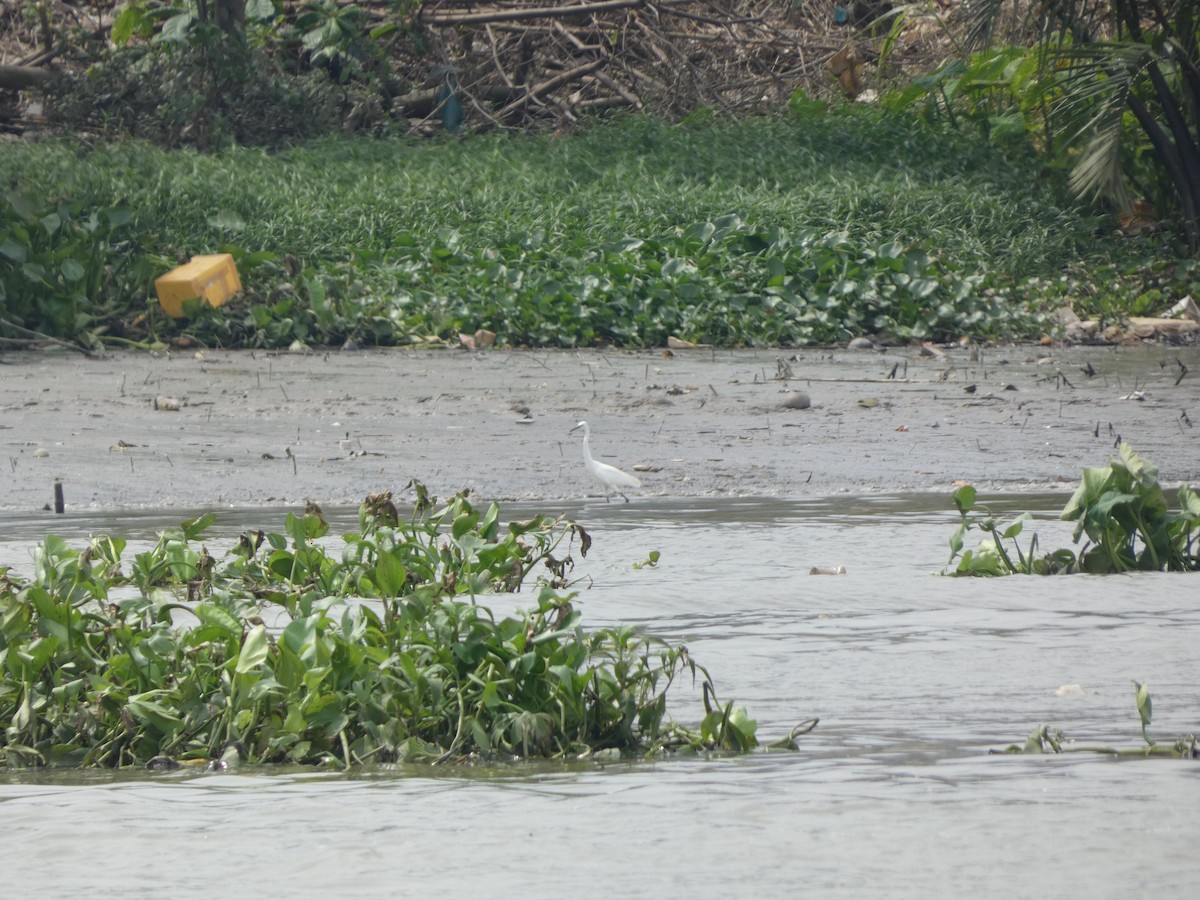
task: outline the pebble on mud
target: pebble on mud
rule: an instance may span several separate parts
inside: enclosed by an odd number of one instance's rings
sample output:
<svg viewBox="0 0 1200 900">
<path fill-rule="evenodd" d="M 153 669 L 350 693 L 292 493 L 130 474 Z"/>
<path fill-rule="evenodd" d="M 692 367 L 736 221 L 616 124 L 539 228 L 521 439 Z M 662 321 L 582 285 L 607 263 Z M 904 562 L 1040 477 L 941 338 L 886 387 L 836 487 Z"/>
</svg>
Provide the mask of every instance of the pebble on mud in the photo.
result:
<svg viewBox="0 0 1200 900">
<path fill-rule="evenodd" d="M 792 409 L 807 409 L 811 407 L 811 398 L 806 392 L 798 391 L 793 391 L 786 394 L 782 401 L 781 405 L 785 408 Z"/>
</svg>

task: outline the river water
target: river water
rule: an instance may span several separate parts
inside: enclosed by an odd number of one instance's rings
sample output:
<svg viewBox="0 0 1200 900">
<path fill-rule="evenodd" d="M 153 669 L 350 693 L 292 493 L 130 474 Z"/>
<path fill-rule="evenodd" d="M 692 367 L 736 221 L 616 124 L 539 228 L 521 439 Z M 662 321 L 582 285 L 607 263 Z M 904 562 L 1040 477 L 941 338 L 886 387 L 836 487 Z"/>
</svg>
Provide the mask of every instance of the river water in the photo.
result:
<svg viewBox="0 0 1200 900">
<path fill-rule="evenodd" d="M 973 896 L 1122 898 L 1193 891 L 1200 879 L 1196 810 L 1200 801 L 1200 767 L 1192 761 L 1076 753 L 1053 756 L 991 755 L 1046 723 L 1080 743 L 1132 748 L 1141 743 L 1132 679 L 1149 683 L 1155 703 L 1150 735 L 1166 742 L 1200 729 L 1200 610 L 1194 575 L 978 579 L 939 578 L 956 516 L 948 496 L 846 496 L 801 501 L 702 499 L 579 504 L 559 509 L 589 527 L 596 545 L 579 567 L 585 624 L 632 622 L 686 645 L 713 676 L 722 697 L 744 703 L 767 741 L 812 716 L 821 720 L 796 753 L 758 752 L 735 758 L 519 765 L 452 769 L 377 767 L 344 773 L 266 767 L 219 774 L 123 772 L 21 772 L 0 774 L 4 897 L 542 897 L 679 896 L 955 898 Z M 49 529 L 76 542 L 101 529 L 143 540 L 183 517 L 175 512 L 108 517 L 0 515 L 0 560 L 29 570 L 31 546 Z M 1043 550 L 1069 543 L 1070 529 L 1054 517 L 1066 494 L 991 497 L 996 512 L 1034 511 Z M 281 527 L 282 511 L 224 512 L 217 526 L 231 536 L 247 525 Z M 677 696 L 676 718 L 698 719 L 698 697 Z M 809 567 L 840 565 L 846 575 L 813 576 Z M 652 549 L 662 553 L 658 567 L 633 568 Z M 336 525 L 349 511 L 325 511 Z M 517 519 L 534 509 L 505 509 Z"/>
</svg>

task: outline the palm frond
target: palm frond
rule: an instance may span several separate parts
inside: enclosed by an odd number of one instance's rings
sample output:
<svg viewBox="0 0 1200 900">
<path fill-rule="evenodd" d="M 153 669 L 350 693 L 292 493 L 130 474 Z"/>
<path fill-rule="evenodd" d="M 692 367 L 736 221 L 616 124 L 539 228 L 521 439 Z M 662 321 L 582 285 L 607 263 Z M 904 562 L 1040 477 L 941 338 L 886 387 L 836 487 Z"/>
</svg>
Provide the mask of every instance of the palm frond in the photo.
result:
<svg viewBox="0 0 1200 900">
<path fill-rule="evenodd" d="M 968 0 L 965 7 L 967 34 L 965 45 L 967 52 L 986 48 L 989 44 L 1003 5 L 1005 0 Z"/>
<path fill-rule="evenodd" d="M 1064 131 L 1072 142 L 1090 133 L 1099 131 L 1120 115 L 1144 70 L 1155 58 L 1152 48 L 1145 44 L 1112 42 L 1103 44 L 1091 44 L 1072 47 L 1057 56 L 1059 98 L 1054 112 L 1062 118 Z"/>
<path fill-rule="evenodd" d="M 1082 155 L 1072 169 L 1070 179 L 1071 189 L 1082 198 L 1091 200 L 1106 199 L 1111 200 L 1123 210 L 1130 210 L 1132 203 L 1122 167 L 1122 139 L 1124 131 L 1122 119 L 1122 109 L 1109 112 L 1107 118 L 1094 129 Z"/>
<path fill-rule="evenodd" d="M 1112 0 L 1042 0 L 1040 10 L 1044 25 L 1049 29 L 1061 35 L 1068 35 L 1076 43 L 1089 43 L 1098 39 L 1105 30 L 1112 15 Z"/>
</svg>

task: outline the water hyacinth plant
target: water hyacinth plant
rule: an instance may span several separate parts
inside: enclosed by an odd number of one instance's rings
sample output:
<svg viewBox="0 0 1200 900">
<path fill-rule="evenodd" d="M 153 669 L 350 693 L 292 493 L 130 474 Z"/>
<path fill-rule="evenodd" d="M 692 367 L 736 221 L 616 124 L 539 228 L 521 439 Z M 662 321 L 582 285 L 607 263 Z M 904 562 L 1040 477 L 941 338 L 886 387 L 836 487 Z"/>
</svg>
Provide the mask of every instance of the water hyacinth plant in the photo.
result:
<svg viewBox="0 0 1200 900">
<path fill-rule="evenodd" d="M 712 679 L 686 650 L 625 626 L 585 631 L 569 581 L 575 551 L 586 555 L 591 538 L 578 524 L 542 517 L 502 525 L 497 505 L 477 511 L 461 493 L 440 507 L 419 484 L 413 516 L 403 519 L 388 493 L 374 494 L 361 506 L 358 531 L 345 535 L 338 556 L 321 543 L 329 528 L 317 510 L 287 517 L 283 534 L 248 530 L 221 560 L 211 555 L 202 540 L 215 517 L 207 515 L 162 533 L 153 549 L 125 558 L 125 540 L 99 535 L 81 552 L 50 535 L 37 552 L 34 577 L 26 582 L 0 567 L 0 758 L 9 766 L 121 766 L 218 758 L 232 746 L 252 762 L 290 762 L 347 766 L 371 762 L 654 754 L 677 750 L 746 750 L 756 747 L 755 724 L 740 707 L 718 701 Z M 706 714 L 698 730 L 682 727 L 667 717 L 667 690 L 685 676 L 701 686 Z M 531 590 L 529 609 L 501 617 L 478 601 L 482 594 Z"/>
<path fill-rule="evenodd" d="M 589 126 L 564 139 L 499 134 L 425 143 L 350 138 L 300 143 L 271 153 L 239 146 L 211 154 L 163 150 L 136 142 L 78 147 L 68 142 L 13 143 L 0 157 L 0 178 L 24 185 L 29 196 L 67 196 L 82 210 L 127 209 L 133 217 L 120 230 L 127 277 L 103 282 L 88 308 L 105 310 L 86 332 L 148 343 L 182 337 L 210 346 L 421 344 L 487 328 L 503 347 L 660 347 L 669 336 L 726 346 L 770 346 L 840 342 L 863 333 L 896 341 L 1040 337 L 1052 324 L 1045 315 L 1067 303 L 1078 313 L 1157 311 L 1165 299 L 1200 290 L 1194 260 L 1176 260 L 1156 234 L 1128 239 L 1071 200 L 1064 183 L 1028 154 L 1009 155 L 968 133 L 861 105 L 791 118 L 668 126 L 643 116 Z M 218 310 L 189 309 L 185 318 L 169 321 L 158 308 L 152 280 L 195 253 L 232 253 L 245 290 Z M 74 322 L 32 319 L 24 324 L 69 339 L 85 339 Z M 21 287 L 23 275 L 0 262 L 0 281 Z M 0 244 L 7 213 L 0 204 Z"/>
<path fill-rule="evenodd" d="M 1178 512 L 1171 511 L 1154 464 L 1137 454 L 1128 443 L 1120 442 L 1118 453 L 1107 466 L 1084 468 L 1081 482 L 1059 517 L 1076 523 L 1073 539 L 1076 543 L 1086 534 L 1087 541 L 1078 553 L 1062 548 L 1041 556 L 1037 555 L 1037 534 L 1032 535 L 1027 550 L 1017 540 L 1030 516 L 1026 512 L 1003 527 L 990 516 L 973 516 L 977 493 L 971 485 L 960 487 L 953 496 L 962 520 L 950 539 L 950 563 L 958 562 L 951 575 L 1050 574 L 1076 572 L 1099 574 L 1135 571 L 1196 571 L 1200 569 L 1200 499 L 1192 488 L 1183 485 L 1177 492 Z M 975 549 L 964 549 L 965 535 L 975 529 L 987 535 Z"/>
<path fill-rule="evenodd" d="M 1002 752 L 1033 754 L 1075 752 L 1092 752 L 1121 757 L 1169 757 L 1191 759 L 1200 759 L 1200 745 L 1195 734 L 1191 733 L 1167 742 L 1153 740 L 1146 732 L 1152 718 L 1152 700 L 1148 685 L 1134 680 L 1133 684 L 1136 706 L 1141 726 L 1141 735 L 1145 746 L 1132 748 L 1117 748 L 1087 744 L 1080 744 L 1065 740 L 1062 731 L 1047 725 L 1040 725 L 1031 732 L 1023 745 L 1011 745 Z"/>
</svg>

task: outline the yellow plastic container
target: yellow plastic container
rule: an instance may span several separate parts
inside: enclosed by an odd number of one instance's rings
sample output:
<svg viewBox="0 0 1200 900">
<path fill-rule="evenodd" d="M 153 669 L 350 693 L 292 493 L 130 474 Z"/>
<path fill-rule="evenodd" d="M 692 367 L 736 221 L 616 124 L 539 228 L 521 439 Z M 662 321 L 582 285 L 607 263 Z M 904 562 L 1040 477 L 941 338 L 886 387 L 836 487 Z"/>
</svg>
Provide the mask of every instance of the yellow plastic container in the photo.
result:
<svg viewBox="0 0 1200 900">
<path fill-rule="evenodd" d="M 243 288 L 231 254 L 197 255 L 186 264 L 175 269 L 156 279 L 155 284 L 160 304 L 167 314 L 173 317 L 181 317 L 183 302 L 196 298 L 203 298 L 210 306 L 218 307 Z"/>
</svg>

